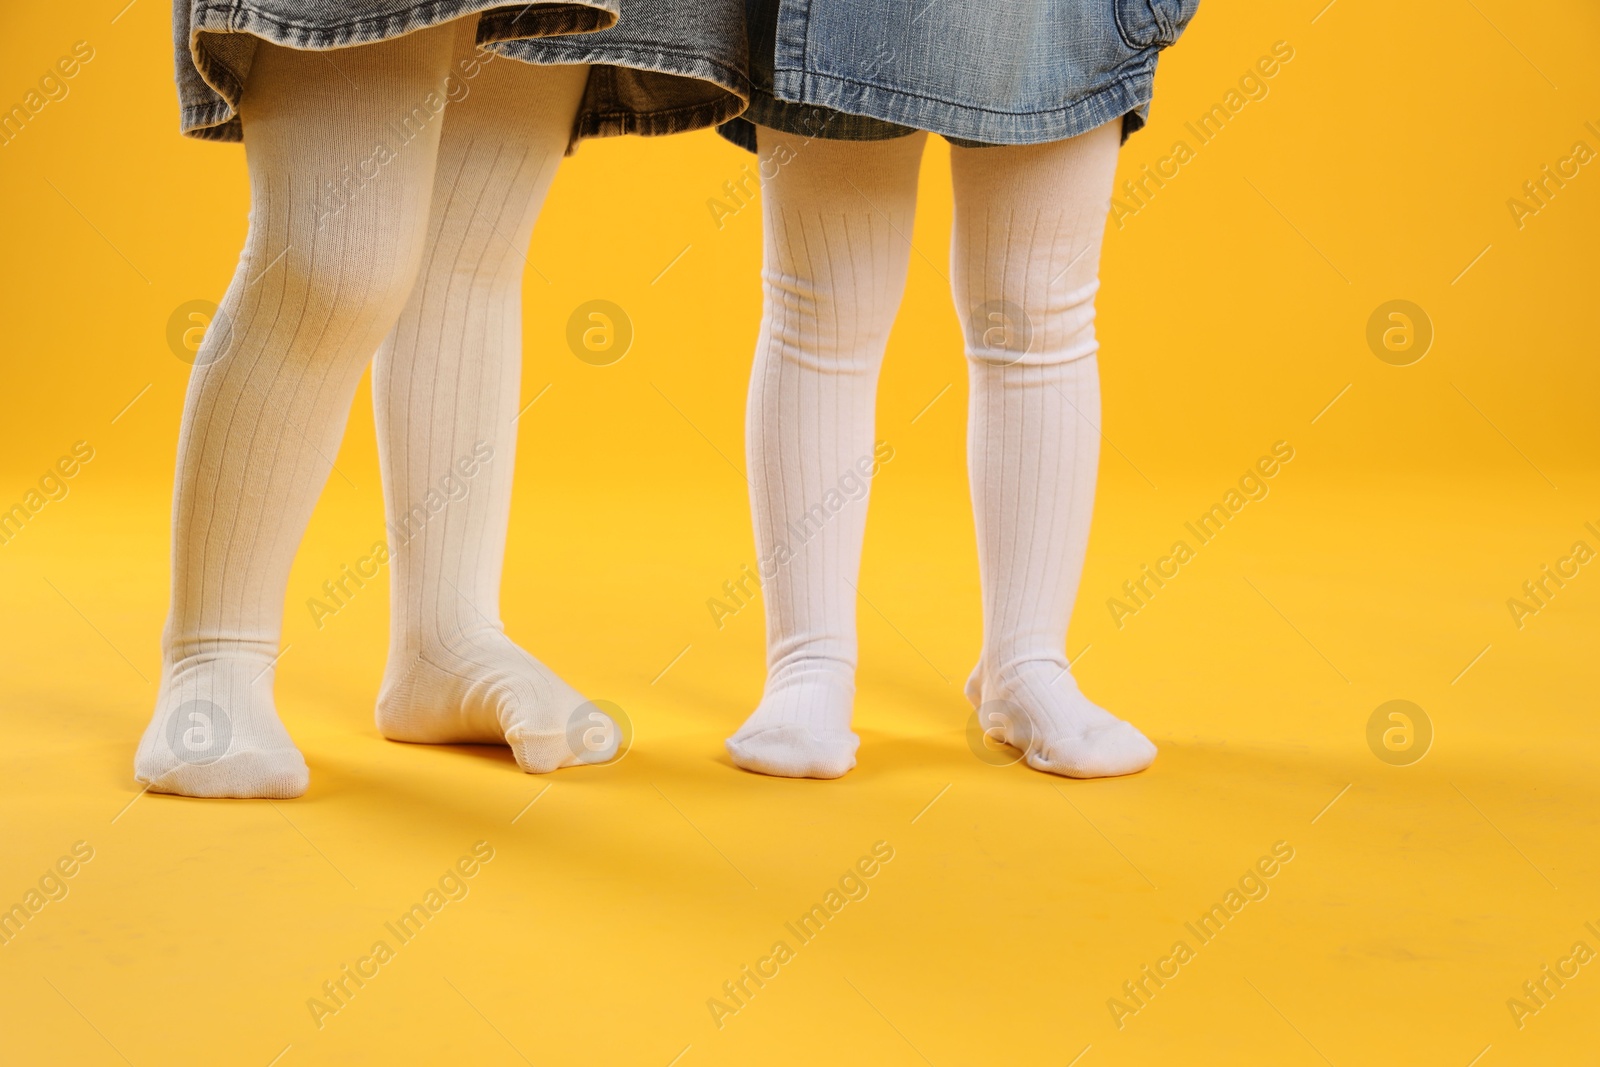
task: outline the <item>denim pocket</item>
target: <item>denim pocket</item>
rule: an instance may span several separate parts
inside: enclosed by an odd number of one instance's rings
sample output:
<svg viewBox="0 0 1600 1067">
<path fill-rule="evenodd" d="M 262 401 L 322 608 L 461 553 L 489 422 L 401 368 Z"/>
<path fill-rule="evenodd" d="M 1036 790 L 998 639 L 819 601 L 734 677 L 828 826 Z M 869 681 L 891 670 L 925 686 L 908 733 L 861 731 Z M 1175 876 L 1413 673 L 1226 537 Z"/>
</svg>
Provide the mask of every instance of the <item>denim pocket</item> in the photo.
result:
<svg viewBox="0 0 1600 1067">
<path fill-rule="evenodd" d="M 1154 47 L 1163 48 L 1174 43 L 1193 16 L 1198 5 L 1198 0 L 1114 0 L 1115 17 L 1120 35 L 1129 46 L 1137 50 Z"/>
</svg>

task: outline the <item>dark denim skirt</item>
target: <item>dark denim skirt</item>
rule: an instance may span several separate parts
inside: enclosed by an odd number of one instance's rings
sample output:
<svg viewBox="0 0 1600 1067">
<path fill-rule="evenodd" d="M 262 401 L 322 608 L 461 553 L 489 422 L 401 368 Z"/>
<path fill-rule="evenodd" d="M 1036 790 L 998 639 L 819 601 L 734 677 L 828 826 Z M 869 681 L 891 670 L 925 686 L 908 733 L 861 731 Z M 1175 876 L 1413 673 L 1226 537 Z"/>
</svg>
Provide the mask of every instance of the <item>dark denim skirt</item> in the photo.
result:
<svg viewBox="0 0 1600 1067">
<path fill-rule="evenodd" d="M 718 131 L 730 140 L 754 151 L 756 124 L 798 135 L 847 140 L 879 140 L 927 129 L 966 146 L 1040 143 L 1070 138 L 1120 117 L 1124 139 L 1146 123 L 1159 52 L 1176 41 L 1196 11 L 1196 0 L 746 0 L 751 83 L 750 108 Z"/>
<path fill-rule="evenodd" d="M 670 134 L 716 125 L 743 112 L 749 97 L 744 0 L 560 0 L 510 5 L 489 0 L 435 0 L 419 3 L 396 0 L 174 0 L 174 44 L 182 133 L 202 139 L 237 141 L 243 139 L 237 108 L 256 49 L 261 40 L 297 49 L 325 50 L 385 40 L 478 13 L 478 42 L 481 47 L 531 64 L 593 64 L 573 134 L 573 144 L 583 137 Z"/>
</svg>

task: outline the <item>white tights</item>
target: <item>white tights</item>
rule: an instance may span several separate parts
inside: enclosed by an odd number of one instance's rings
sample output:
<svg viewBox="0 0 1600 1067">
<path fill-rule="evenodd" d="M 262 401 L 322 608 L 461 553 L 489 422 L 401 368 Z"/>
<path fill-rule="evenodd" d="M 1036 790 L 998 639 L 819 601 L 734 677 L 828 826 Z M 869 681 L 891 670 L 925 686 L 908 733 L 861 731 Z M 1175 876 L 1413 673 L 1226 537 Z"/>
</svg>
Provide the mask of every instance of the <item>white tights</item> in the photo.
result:
<svg viewBox="0 0 1600 1067">
<path fill-rule="evenodd" d="M 1156 752 L 1148 739 L 1080 694 L 1065 659 L 1066 630 L 1084 559 L 1098 458 L 1099 394 L 1093 319 L 1099 255 L 1121 127 L 1114 122 L 1069 140 L 1033 146 L 952 148 L 955 218 L 951 257 L 952 291 L 966 339 L 970 378 L 969 467 L 979 546 L 984 618 L 984 650 L 966 688 L 984 728 L 1021 750 L 1034 768 L 1079 778 L 1123 774 L 1148 767 Z M 807 140 L 761 128 L 759 142 L 764 175 L 765 310 L 749 396 L 747 441 L 758 557 L 773 564 L 763 575 L 768 625 L 768 679 L 761 704 L 727 744 L 736 763 L 750 770 L 792 777 L 837 777 L 853 767 L 858 740 L 850 729 L 856 662 L 855 597 L 866 511 L 864 475 L 873 469 L 875 397 L 879 368 L 905 284 L 923 134 L 876 142 Z"/>
<path fill-rule="evenodd" d="M 607 746 L 573 746 L 569 737 L 595 738 L 596 709 L 504 635 L 497 606 L 512 480 L 521 357 L 520 280 L 531 229 L 568 140 L 588 71 L 580 66 L 538 67 L 476 54 L 473 17 L 380 43 L 317 54 L 261 44 L 240 106 L 253 197 L 249 231 L 236 273 L 196 359 L 181 426 L 173 516 L 173 586 L 157 705 L 136 757 L 136 777 L 153 790 L 200 796 L 296 797 L 308 787 L 308 768 L 277 717 L 272 690 L 289 568 L 336 455 L 359 378 L 376 353 L 373 388 L 386 504 L 393 612 L 391 648 L 376 718 L 385 736 L 404 741 L 509 743 L 523 769 L 534 772 L 610 757 Z"/>
</svg>

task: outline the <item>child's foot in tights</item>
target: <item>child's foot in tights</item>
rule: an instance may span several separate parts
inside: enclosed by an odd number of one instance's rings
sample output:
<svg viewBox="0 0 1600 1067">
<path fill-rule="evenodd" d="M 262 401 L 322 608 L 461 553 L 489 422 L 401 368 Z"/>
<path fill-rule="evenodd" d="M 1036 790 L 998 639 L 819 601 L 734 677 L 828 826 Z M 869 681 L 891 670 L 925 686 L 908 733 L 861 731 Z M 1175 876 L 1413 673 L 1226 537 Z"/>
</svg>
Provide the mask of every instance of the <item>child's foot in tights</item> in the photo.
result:
<svg viewBox="0 0 1600 1067">
<path fill-rule="evenodd" d="M 438 744 L 483 743 L 509 745 L 520 768 L 529 773 L 547 773 L 563 767 L 606 762 L 615 756 L 621 736 L 615 725 L 574 689 L 499 631 L 485 626 L 478 633 L 462 634 L 448 644 L 441 642 L 391 656 L 389 672 L 378 701 L 377 722 L 380 733 L 391 740 Z M 590 730 L 591 722 L 602 728 Z"/>
<path fill-rule="evenodd" d="M 154 716 L 140 743 L 135 762 L 135 777 L 151 791 L 198 797 L 261 797 L 284 799 L 303 795 L 310 780 L 306 763 L 277 716 L 272 696 L 271 656 L 196 656 L 164 672 Z"/>
<path fill-rule="evenodd" d="M 855 688 L 846 673 L 818 670 L 770 686 L 758 708 L 726 743 L 735 764 L 747 770 L 781 777 L 838 778 L 854 767 L 859 738 L 849 729 Z"/>
<path fill-rule="evenodd" d="M 977 710 L 981 729 L 1023 753 L 1026 763 L 1034 769 L 1068 777 L 1089 778 L 1132 774 L 1150 766 L 1158 750 L 1140 731 L 1083 696 L 1065 663 L 1035 659 L 1006 669 L 995 678 L 985 678 L 983 663 L 975 668 L 966 685 L 966 695 Z"/>
</svg>

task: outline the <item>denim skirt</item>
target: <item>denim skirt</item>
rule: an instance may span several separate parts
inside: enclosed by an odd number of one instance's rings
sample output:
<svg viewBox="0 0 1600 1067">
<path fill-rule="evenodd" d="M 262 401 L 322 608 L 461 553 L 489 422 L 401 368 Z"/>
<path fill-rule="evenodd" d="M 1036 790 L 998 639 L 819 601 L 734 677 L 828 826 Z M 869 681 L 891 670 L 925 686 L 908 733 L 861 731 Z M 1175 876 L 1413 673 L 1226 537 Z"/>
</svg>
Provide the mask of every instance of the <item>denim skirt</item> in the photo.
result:
<svg viewBox="0 0 1600 1067">
<path fill-rule="evenodd" d="M 469 15 L 480 15 L 477 33 L 480 48 L 533 64 L 593 64 L 573 132 L 573 144 L 586 137 L 628 134 L 671 134 L 715 125 L 738 115 L 747 104 L 749 89 L 744 0 L 558 0 L 510 5 L 491 0 L 174 0 L 174 45 L 182 133 L 198 138 L 233 142 L 243 139 L 237 108 L 257 46 L 263 40 L 295 49 L 324 50 L 383 41 Z"/>
<path fill-rule="evenodd" d="M 743 115 L 719 128 L 724 137 L 754 151 L 756 124 L 798 135 L 847 140 L 878 140 L 927 129 L 966 146 L 1041 143 L 1069 138 L 1121 117 L 1123 139 L 1146 123 L 1159 52 L 1176 41 L 1194 14 L 1199 0 L 745 0 L 751 79 L 750 105 Z"/>
</svg>

